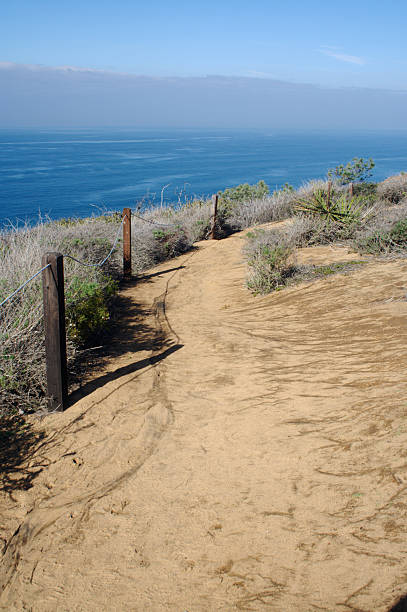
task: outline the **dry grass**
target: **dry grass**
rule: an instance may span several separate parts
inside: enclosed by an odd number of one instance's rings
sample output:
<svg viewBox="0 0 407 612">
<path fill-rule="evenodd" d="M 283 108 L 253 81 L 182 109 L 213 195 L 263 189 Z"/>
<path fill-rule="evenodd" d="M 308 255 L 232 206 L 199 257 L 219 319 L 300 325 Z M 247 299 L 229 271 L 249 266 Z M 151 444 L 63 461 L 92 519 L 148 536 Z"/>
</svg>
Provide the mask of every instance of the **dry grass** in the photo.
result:
<svg viewBox="0 0 407 612">
<path fill-rule="evenodd" d="M 264 294 L 278 289 L 285 285 L 287 278 L 295 271 L 295 266 L 290 261 L 290 257 L 294 251 L 293 244 L 285 232 L 276 230 L 269 231 L 265 230 L 256 230 L 247 234 L 247 241 L 243 253 L 247 260 L 249 267 L 249 274 L 247 280 L 247 286 L 254 294 Z"/>
<path fill-rule="evenodd" d="M 44 338 L 43 327 L 41 276 L 37 276 L 21 293 L 1 307 L 0 334 L 0 415 L 4 410 L 17 409 L 26 411 L 44 406 L 45 388 Z M 71 255 L 89 262 L 97 262 L 109 252 L 117 232 L 118 225 L 107 218 L 98 218 L 64 223 L 56 222 L 47 222 L 43 220 L 33 228 L 27 226 L 2 232 L 0 236 L 0 301 L 40 269 L 43 254 L 48 251 L 56 251 Z M 116 253 L 102 269 L 86 268 L 69 259 L 65 259 L 65 290 L 67 297 L 67 308 L 74 300 L 81 284 L 104 287 L 110 278 L 118 276 L 119 270 L 119 259 Z M 76 347 L 69 341 L 68 346 L 70 360 L 74 357 Z"/>
<path fill-rule="evenodd" d="M 407 173 L 401 173 L 401 174 L 390 177 L 383 181 L 377 185 L 377 193 L 378 197 L 392 204 L 396 204 L 407 197 Z"/>
<path fill-rule="evenodd" d="M 374 185 L 359 186 L 357 199 L 358 215 L 349 215 L 345 221 L 336 221 L 326 215 L 326 205 L 320 207 L 312 206 L 316 194 L 323 194 L 327 192 L 327 183 L 320 181 L 311 182 L 298 190 L 295 195 L 298 201 L 310 203 L 308 207 L 297 207 L 295 216 L 281 228 L 272 231 L 248 235 L 248 243 L 244 249 L 244 253 L 248 261 L 249 269 L 247 285 L 254 293 L 267 293 L 306 278 L 310 279 L 352 269 L 332 266 L 315 269 L 311 267 L 295 267 L 291 255 L 296 248 L 328 244 L 347 245 L 359 252 L 380 256 L 405 257 L 407 253 L 407 197 L 401 200 L 397 199 L 402 192 L 400 185 L 405 184 L 402 174 L 396 182 L 398 196 L 392 198 L 397 204 L 392 204 L 391 198 L 384 200 L 382 191 Z M 334 203 L 336 198 L 351 203 L 356 198 L 346 194 L 348 189 L 335 186 L 331 193 Z M 388 184 L 394 187 L 393 176 Z M 280 256 L 283 252 L 286 256 L 284 261 Z M 326 202 L 322 196 L 322 203 Z"/>
<path fill-rule="evenodd" d="M 1 307 L 0 330 L 0 417 L 17 410 L 27 412 L 46 409 L 45 353 L 43 323 L 41 276 L 37 276 L 21 293 Z M 43 254 L 49 251 L 57 251 L 89 263 L 96 263 L 104 259 L 109 252 L 120 228 L 120 214 L 116 214 L 83 219 L 67 219 L 59 221 L 40 219 L 36 226 L 8 227 L 0 233 L 0 302 L 40 269 Z M 68 343 L 68 364 L 71 370 L 75 368 L 79 348 L 86 342 L 88 346 L 97 343 L 104 324 L 108 319 L 115 279 L 119 278 L 122 266 L 121 234 L 118 248 L 102 268 L 84 267 L 71 259 L 64 257 L 65 288 Z M 207 236 L 211 221 L 212 209 L 210 202 L 192 202 L 180 207 L 157 207 L 132 218 L 132 255 L 133 271 L 136 275 L 158 263 L 188 250 L 194 242 Z"/>
<path fill-rule="evenodd" d="M 296 191 L 282 190 L 260 199 L 221 204 L 219 209 L 218 238 L 231 232 L 266 222 L 293 218 L 279 233 L 266 237 L 259 234 L 246 253 L 246 257 L 255 264 L 262 278 L 258 284 L 253 273 L 249 281 L 255 291 L 262 291 L 267 282 L 267 267 L 272 278 L 270 289 L 280 286 L 287 273 L 283 259 L 296 247 L 334 242 L 363 241 L 369 235 L 377 231 L 386 231 L 397 221 L 407 217 L 407 199 L 399 200 L 397 206 L 391 205 L 395 198 L 379 188 L 384 185 L 402 194 L 406 181 L 403 174 L 380 183 L 374 205 L 374 214 L 362 224 L 354 223 L 345 226 L 294 213 L 297 202 L 312 197 L 318 190 L 327 191 L 327 181 L 311 181 Z M 40 276 L 27 286 L 23 292 L 1 309 L 0 330 L 0 415 L 13 410 L 30 411 L 45 407 L 45 374 L 41 282 Z M 120 226 L 120 213 L 109 216 L 52 222 L 41 218 L 35 227 L 6 228 L 0 235 L 0 301 L 40 268 L 42 255 L 47 251 L 58 251 L 89 262 L 97 262 L 104 258 L 110 249 Z M 173 257 L 191 248 L 194 243 L 208 237 L 212 221 L 212 204 L 210 200 L 196 200 L 167 207 L 156 207 L 132 216 L 133 273 L 139 274 L 157 263 Z M 86 268 L 69 259 L 65 259 L 65 268 L 69 339 L 68 346 L 70 365 L 75 364 L 79 344 L 84 341 L 84 328 L 88 329 L 87 343 L 97 342 L 98 321 L 92 320 L 92 308 L 100 309 L 99 323 L 108 318 L 109 300 L 114 288 L 113 280 L 119 277 L 121 269 L 121 250 L 119 241 L 118 249 L 102 269 Z M 260 255 L 267 252 L 268 261 L 264 267 Z M 339 195 L 347 188 L 333 186 Z M 78 311 L 82 320 L 82 328 L 78 330 Z M 90 294 L 93 300 L 85 307 Z M 367 204 L 372 205 L 371 197 Z"/>
</svg>

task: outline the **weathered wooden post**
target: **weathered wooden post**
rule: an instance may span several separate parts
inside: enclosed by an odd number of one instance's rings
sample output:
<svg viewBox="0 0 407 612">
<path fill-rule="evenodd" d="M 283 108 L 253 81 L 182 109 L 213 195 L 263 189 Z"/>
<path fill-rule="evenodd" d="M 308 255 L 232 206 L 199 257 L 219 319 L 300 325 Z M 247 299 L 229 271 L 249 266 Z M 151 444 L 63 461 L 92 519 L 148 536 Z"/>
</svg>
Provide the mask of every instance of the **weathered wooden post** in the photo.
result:
<svg viewBox="0 0 407 612">
<path fill-rule="evenodd" d="M 131 278 L 132 271 L 131 256 L 131 208 L 124 208 L 123 211 L 123 274 L 126 279 Z"/>
<path fill-rule="evenodd" d="M 352 181 L 349 185 L 349 196 L 352 197 L 353 197 L 354 191 L 354 187 Z"/>
<path fill-rule="evenodd" d="M 218 200 L 218 196 L 217 194 L 212 196 L 212 201 L 214 208 L 213 220 L 212 224 L 211 235 L 211 239 L 215 239 L 216 237 L 217 218 Z"/>
<path fill-rule="evenodd" d="M 44 320 L 47 382 L 48 404 L 51 410 L 62 411 L 66 409 L 68 396 L 66 342 L 65 317 L 64 282 L 63 255 L 56 252 L 49 252 L 42 257 L 42 266 L 49 266 L 42 271 Z"/>
<path fill-rule="evenodd" d="M 328 181 L 327 198 L 327 206 L 329 209 L 330 205 L 331 198 L 332 182 L 330 181 Z"/>
</svg>

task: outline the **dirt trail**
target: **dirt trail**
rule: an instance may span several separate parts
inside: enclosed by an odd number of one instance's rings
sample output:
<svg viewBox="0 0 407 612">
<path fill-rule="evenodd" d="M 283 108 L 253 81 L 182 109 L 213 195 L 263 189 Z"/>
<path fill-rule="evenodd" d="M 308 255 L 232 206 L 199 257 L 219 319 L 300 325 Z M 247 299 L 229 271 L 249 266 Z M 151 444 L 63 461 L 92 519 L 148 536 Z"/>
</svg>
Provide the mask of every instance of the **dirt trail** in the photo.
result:
<svg viewBox="0 0 407 612">
<path fill-rule="evenodd" d="M 407 593 L 407 387 L 405 374 L 407 367 L 407 262 L 372 263 L 352 273 L 311 282 L 263 297 L 253 297 L 244 287 L 245 266 L 241 258 L 242 235 L 236 235 L 223 241 L 200 243 L 196 251 L 162 265 L 140 283 L 123 291 L 131 307 L 121 356 L 112 360 L 95 382 L 96 389 L 65 412 L 45 418 L 47 437 L 31 460 L 31 469 L 44 466 L 31 489 L 1 500 L 7 544 L 0 570 L 1 610 L 63 611 L 113 610 L 199 612 L 242 610 L 386 612 L 399 596 Z M 351 258 L 344 249 L 321 248 L 303 251 L 300 257 L 322 263 Z M 142 341 L 136 354 L 130 348 L 135 340 Z"/>
</svg>

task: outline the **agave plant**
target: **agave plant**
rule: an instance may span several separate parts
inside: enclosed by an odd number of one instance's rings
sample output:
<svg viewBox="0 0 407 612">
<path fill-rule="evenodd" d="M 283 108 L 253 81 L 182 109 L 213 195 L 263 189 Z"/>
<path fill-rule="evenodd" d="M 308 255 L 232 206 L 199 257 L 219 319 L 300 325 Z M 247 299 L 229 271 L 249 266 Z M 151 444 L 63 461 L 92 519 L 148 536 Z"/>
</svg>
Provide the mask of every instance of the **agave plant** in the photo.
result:
<svg viewBox="0 0 407 612">
<path fill-rule="evenodd" d="M 299 201 L 296 207 L 297 211 L 310 215 L 318 216 L 329 222 L 344 223 L 352 223 L 366 217 L 369 211 L 366 208 L 364 199 L 359 196 L 354 196 L 350 197 L 346 194 L 341 194 L 333 198 L 330 197 L 330 193 L 326 194 L 323 190 L 317 190 L 310 199 L 304 199 Z"/>
</svg>

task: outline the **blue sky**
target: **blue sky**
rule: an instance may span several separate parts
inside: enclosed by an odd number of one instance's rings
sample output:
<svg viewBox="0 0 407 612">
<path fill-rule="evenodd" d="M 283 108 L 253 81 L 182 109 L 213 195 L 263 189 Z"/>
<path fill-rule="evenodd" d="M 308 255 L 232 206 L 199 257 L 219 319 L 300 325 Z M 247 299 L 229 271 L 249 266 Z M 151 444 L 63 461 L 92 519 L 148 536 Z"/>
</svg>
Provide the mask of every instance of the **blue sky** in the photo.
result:
<svg viewBox="0 0 407 612">
<path fill-rule="evenodd" d="M 407 47 L 405 29 L 407 18 L 407 3 L 402 0 L 341 1 L 319 0 L 204 0 L 115 0 L 3 0 L 0 12 L 0 61 L 49 66 L 71 66 L 155 76 L 193 76 L 218 75 L 249 76 L 334 87 L 343 86 L 407 89 Z"/>
</svg>

